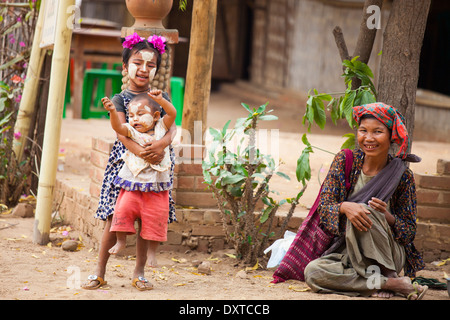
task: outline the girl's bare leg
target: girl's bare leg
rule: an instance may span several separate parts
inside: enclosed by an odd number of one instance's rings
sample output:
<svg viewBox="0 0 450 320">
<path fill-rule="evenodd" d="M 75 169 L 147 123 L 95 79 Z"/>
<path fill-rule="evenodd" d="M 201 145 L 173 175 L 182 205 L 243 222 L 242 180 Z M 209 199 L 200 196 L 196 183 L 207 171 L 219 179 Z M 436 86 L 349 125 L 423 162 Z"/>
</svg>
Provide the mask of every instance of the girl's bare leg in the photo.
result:
<svg viewBox="0 0 450 320">
<path fill-rule="evenodd" d="M 133 275 L 133 280 L 140 277 L 144 278 L 145 272 L 145 266 L 147 259 L 147 250 L 149 241 L 144 239 L 140 235 L 140 231 L 137 236 L 136 245 L 136 264 L 135 269 Z M 150 289 L 154 286 L 149 282 L 138 281 L 135 285 L 139 289 Z"/>
<path fill-rule="evenodd" d="M 106 222 L 104 230 L 102 236 L 98 256 L 98 260 L 97 265 L 93 274 L 104 279 L 105 277 L 106 267 L 110 254 L 108 250 L 115 244 L 116 240 L 116 232 L 110 232 L 111 222 L 113 218 L 109 217 Z M 82 285 L 83 288 L 95 287 L 99 284 L 98 280 L 91 280 Z"/>
</svg>

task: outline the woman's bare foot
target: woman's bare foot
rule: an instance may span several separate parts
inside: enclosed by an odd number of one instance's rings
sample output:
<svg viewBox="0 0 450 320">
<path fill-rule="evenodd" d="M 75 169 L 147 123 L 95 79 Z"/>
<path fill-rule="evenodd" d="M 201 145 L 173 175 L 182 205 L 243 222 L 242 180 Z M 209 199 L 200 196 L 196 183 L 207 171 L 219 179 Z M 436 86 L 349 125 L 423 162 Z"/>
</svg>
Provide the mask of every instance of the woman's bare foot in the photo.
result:
<svg viewBox="0 0 450 320">
<path fill-rule="evenodd" d="M 371 296 L 374 297 L 383 298 L 388 299 L 394 296 L 394 292 L 385 290 L 380 290 L 376 292 Z"/>
<path fill-rule="evenodd" d="M 384 286 L 382 287 L 382 291 L 391 291 L 397 293 L 406 297 L 410 300 L 418 300 L 422 299 L 425 293 L 428 289 L 428 287 L 419 285 L 416 283 L 411 283 L 411 280 L 407 277 L 398 277 L 396 278 L 388 278 Z"/>
<path fill-rule="evenodd" d="M 395 292 L 388 290 L 379 290 L 373 294 L 372 293 L 372 297 L 375 297 L 387 299 L 392 298 L 395 294 Z M 382 265 L 379 265 L 382 275 L 388 278 L 398 278 L 398 273 L 397 275 L 396 271 L 388 269 Z"/>
</svg>

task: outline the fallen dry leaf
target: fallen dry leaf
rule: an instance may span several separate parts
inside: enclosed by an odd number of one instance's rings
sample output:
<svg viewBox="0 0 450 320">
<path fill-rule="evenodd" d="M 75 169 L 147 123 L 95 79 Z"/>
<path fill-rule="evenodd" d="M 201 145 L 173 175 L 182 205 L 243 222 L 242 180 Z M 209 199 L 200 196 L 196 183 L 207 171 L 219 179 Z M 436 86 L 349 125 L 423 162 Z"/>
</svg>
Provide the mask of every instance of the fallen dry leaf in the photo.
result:
<svg viewBox="0 0 450 320">
<path fill-rule="evenodd" d="M 438 263 L 437 262 L 437 266 L 441 266 L 445 265 L 449 260 L 450 262 L 450 258 L 443 260 Z"/>
<path fill-rule="evenodd" d="M 288 288 L 289 289 L 296 292 L 306 292 L 312 290 L 308 287 L 302 287 L 290 285 Z"/>
<path fill-rule="evenodd" d="M 258 269 L 259 264 L 258 260 L 255 265 L 252 267 L 246 267 L 245 270 L 247 272 L 253 271 Z"/>
<path fill-rule="evenodd" d="M 177 283 L 172 286 L 178 287 L 180 286 L 184 286 L 187 284 L 185 283 Z"/>
</svg>

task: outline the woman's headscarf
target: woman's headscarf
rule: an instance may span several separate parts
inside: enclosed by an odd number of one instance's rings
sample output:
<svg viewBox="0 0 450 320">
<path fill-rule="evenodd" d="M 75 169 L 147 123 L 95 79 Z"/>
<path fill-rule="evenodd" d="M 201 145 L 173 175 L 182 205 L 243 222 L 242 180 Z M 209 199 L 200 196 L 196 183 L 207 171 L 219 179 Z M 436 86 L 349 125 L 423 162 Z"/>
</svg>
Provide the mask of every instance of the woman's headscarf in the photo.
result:
<svg viewBox="0 0 450 320">
<path fill-rule="evenodd" d="M 397 143 L 400 147 L 396 155 L 396 156 L 402 159 L 406 159 L 410 150 L 410 139 L 406 127 L 406 121 L 402 114 L 393 107 L 380 102 L 379 102 L 353 107 L 353 116 L 358 124 L 360 119 L 364 114 L 369 114 L 373 116 L 391 130 L 392 133 L 391 138 L 391 142 Z"/>
</svg>

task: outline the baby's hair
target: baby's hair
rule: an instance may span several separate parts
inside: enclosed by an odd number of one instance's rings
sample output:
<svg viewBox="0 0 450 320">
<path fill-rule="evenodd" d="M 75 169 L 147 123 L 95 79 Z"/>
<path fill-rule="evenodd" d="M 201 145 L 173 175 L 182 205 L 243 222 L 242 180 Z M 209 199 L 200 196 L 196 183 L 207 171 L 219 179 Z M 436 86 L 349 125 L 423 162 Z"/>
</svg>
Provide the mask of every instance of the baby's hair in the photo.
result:
<svg viewBox="0 0 450 320">
<path fill-rule="evenodd" d="M 156 73 L 158 72 L 161 62 L 161 55 L 158 50 L 154 47 L 152 43 L 149 43 L 146 39 L 135 44 L 132 49 L 126 48 L 123 49 L 122 56 L 123 61 L 127 66 L 132 53 L 136 53 L 147 49 L 153 50 L 156 54 L 157 58 L 156 69 Z M 126 39 L 122 38 L 122 42 Z"/>
<path fill-rule="evenodd" d="M 155 101 L 146 93 L 141 93 L 137 95 L 129 102 L 141 102 L 141 101 L 145 103 L 145 105 L 149 106 L 151 109 L 152 114 L 153 114 L 157 111 L 161 112 L 161 108 L 159 104 Z"/>
</svg>

